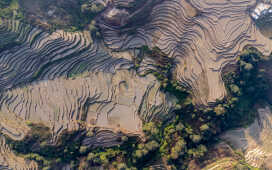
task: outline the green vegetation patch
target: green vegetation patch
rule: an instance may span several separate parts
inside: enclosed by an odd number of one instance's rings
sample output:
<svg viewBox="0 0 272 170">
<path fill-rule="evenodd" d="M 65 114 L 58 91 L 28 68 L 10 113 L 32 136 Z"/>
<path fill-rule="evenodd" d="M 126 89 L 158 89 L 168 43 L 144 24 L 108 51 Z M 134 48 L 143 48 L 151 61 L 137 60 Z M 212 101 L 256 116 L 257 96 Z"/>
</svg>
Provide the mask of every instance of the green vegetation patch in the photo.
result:
<svg viewBox="0 0 272 170">
<path fill-rule="evenodd" d="M 68 0 L 70 1 L 62 0 L 57 1 L 53 0 L 19 0 L 21 9 L 25 17 L 24 21 L 28 23 L 42 28 L 51 31 L 58 29 L 62 29 L 66 31 L 72 32 L 86 30 L 90 30 L 94 35 L 101 36 L 96 25 L 95 18 L 98 15 L 106 8 L 102 3 L 96 1 L 82 0 Z"/>
<path fill-rule="evenodd" d="M 225 84 L 228 91 L 228 97 L 222 101 L 218 101 L 213 107 L 206 107 L 206 108 L 195 106 L 192 102 L 189 92 L 176 84 L 170 76 L 171 67 L 162 70 L 158 72 L 152 72 L 162 83 L 162 90 L 175 95 L 179 100 L 176 112 L 175 110 L 176 117 L 174 120 L 165 122 L 148 123 L 144 126 L 148 126 L 147 130 L 144 129 L 147 139 L 154 140 L 159 144 L 159 149 L 155 152 L 163 158 L 164 161 L 174 169 L 185 169 L 190 161 L 194 159 L 202 161 L 201 160 L 205 159 L 205 154 L 211 146 L 212 146 L 218 141 L 216 136 L 223 132 L 232 128 L 246 126 L 252 123 L 256 117 L 256 111 L 253 107 L 257 104 L 263 103 L 267 97 L 266 95 L 269 88 L 267 80 L 264 75 L 264 70 L 259 69 L 258 64 L 266 59 L 263 56 L 253 48 L 244 50 L 244 51 L 238 60 L 238 66 L 236 70 L 223 75 Z M 157 62 L 164 54 L 158 51 L 145 49 L 148 54 L 157 58 Z M 140 161 L 141 163 L 148 162 L 148 159 Z M 138 153 L 145 156 L 144 151 Z M 157 68 L 161 68 L 159 64 Z"/>
<path fill-rule="evenodd" d="M 0 18 L 13 19 L 19 20 L 23 19 L 23 15 L 19 5 L 18 0 L 1 0 L 0 5 Z"/>
</svg>

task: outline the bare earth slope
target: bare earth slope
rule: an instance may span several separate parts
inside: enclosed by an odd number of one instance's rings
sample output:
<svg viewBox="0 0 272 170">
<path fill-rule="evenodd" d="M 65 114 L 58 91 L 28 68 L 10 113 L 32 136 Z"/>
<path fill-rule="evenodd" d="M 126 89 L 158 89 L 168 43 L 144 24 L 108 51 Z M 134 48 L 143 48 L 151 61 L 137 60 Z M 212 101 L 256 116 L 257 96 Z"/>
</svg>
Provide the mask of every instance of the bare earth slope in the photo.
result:
<svg viewBox="0 0 272 170">
<path fill-rule="evenodd" d="M 242 128 L 234 130 L 232 130 L 223 135 L 222 138 L 223 139 L 229 142 L 234 148 L 242 151 L 245 155 L 246 161 L 251 165 L 255 167 L 259 167 L 263 166 L 269 169 L 271 169 L 272 167 L 271 163 L 272 155 L 271 141 L 272 135 L 272 116 L 271 109 L 268 107 L 264 107 L 266 108 L 262 108 L 258 109 L 258 117 L 253 124 L 246 128 Z"/>
</svg>

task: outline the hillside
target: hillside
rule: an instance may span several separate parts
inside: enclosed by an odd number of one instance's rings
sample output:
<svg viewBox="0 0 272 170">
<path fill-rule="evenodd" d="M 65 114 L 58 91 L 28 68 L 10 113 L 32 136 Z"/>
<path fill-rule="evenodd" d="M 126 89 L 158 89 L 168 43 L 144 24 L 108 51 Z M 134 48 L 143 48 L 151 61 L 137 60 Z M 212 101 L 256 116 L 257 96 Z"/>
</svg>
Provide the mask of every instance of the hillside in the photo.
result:
<svg viewBox="0 0 272 170">
<path fill-rule="evenodd" d="M 47 0 L 2 0 L 0 6 L 0 169 L 83 169 L 190 169 L 256 169 L 261 168 L 272 169 L 270 162 L 272 152 L 269 146 L 269 141 L 271 134 L 271 86 L 272 18 L 272 1 L 268 0 L 112 0 Z"/>
</svg>

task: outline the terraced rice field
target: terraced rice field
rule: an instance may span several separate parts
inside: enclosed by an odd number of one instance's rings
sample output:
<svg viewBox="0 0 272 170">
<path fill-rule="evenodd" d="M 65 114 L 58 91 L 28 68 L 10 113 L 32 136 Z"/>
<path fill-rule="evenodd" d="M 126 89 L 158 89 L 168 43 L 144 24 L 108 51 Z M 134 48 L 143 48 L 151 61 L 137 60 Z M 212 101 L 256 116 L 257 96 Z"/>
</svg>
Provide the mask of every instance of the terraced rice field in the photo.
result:
<svg viewBox="0 0 272 170">
<path fill-rule="evenodd" d="M 155 119 L 163 119 L 170 117 L 176 103 L 175 97 L 164 93 L 160 90 L 160 83 L 153 75 L 139 76 L 134 69 L 134 61 L 140 54 L 139 48 L 145 45 L 151 48 L 157 47 L 170 58 L 175 61 L 172 72 L 173 76 L 179 84 L 191 90 L 198 104 L 209 105 L 226 96 L 226 90 L 221 76 L 222 70 L 230 65 L 235 64 L 240 53 L 246 46 L 254 46 L 265 55 L 271 54 L 272 41 L 261 33 L 255 23 L 250 11 L 256 7 L 257 0 L 174 0 L 154 1 L 156 5 L 149 8 L 150 1 L 144 4 L 148 6 L 132 12 L 124 9 L 118 9 L 118 6 L 128 6 L 134 1 L 122 0 L 115 0 L 111 2 L 106 0 L 100 2 L 106 5 L 110 4 L 104 12 L 97 19 L 97 25 L 101 31 L 102 39 L 92 39 L 89 31 L 76 32 L 72 33 L 59 30 L 49 33 L 35 27 L 13 20 L 0 19 L 0 131 L 16 140 L 22 139 L 27 132 L 26 121 L 41 122 L 51 128 L 53 140 L 57 140 L 60 133 L 65 130 L 77 130 L 82 122 L 86 124 L 89 130 L 95 127 L 101 128 L 94 136 L 85 139 L 83 144 L 89 147 L 110 146 L 120 144 L 119 138 L 125 133 L 141 136 L 142 120 L 149 121 Z M 131 28 L 125 24 L 147 9 L 150 10 L 145 22 Z M 144 58 L 138 70 L 154 70 L 152 59 Z M 17 161 L 9 162 L 5 160 L 5 156 L 0 156 L 0 166 L 10 168 L 17 168 Z M 11 154 L 3 139 L 0 150 L 0 155 Z M 35 163 L 26 164 L 21 162 L 22 167 L 35 169 Z M 249 161 L 255 161 L 255 157 L 248 157 Z M 20 159 L 13 155 L 14 160 Z M 264 153 L 257 151 L 253 154 Z"/>
<path fill-rule="evenodd" d="M 118 58 L 113 58 L 101 47 L 96 43 L 91 43 L 90 36 L 83 33 L 70 33 L 59 31 L 50 34 L 15 21 L 3 21 L 3 24 L 1 28 L 1 36 L 5 39 L 14 38 L 13 36 L 17 35 L 16 40 L 21 43 L 8 50 L 2 52 L 0 59 L 0 76 L 0 85 L 1 89 L 7 89 L 36 80 L 44 80 L 53 79 L 59 77 L 68 77 L 74 74 L 79 74 L 85 71 L 99 71 L 113 72 L 117 69 L 123 67 L 127 68 L 131 66 L 131 62 L 127 60 Z"/>
<path fill-rule="evenodd" d="M 236 63 L 237 57 L 245 46 L 254 46 L 265 55 L 269 55 L 271 51 L 271 40 L 261 34 L 249 12 L 250 9 L 254 9 L 256 5 L 256 1 L 233 0 L 233 1 L 226 0 L 220 1 L 214 0 L 210 1 L 206 0 L 202 1 L 196 0 L 184 1 L 186 0 L 171 0 L 163 2 L 152 9 L 149 22 L 134 29 L 134 33 L 123 33 L 121 28 L 117 26 L 111 26 L 106 21 L 111 17 L 107 17 L 105 22 L 99 22 L 103 32 L 104 41 L 107 46 L 113 50 L 124 50 L 145 45 L 158 47 L 170 57 L 175 59 L 178 63 L 173 74 L 179 82 L 181 84 L 192 89 L 199 103 L 206 104 L 213 103 L 217 99 L 222 99 L 226 94 L 225 88 L 221 76 L 222 69 L 232 64 Z"/>
<path fill-rule="evenodd" d="M 137 54 L 137 50 L 133 50 L 125 53 L 111 52 L 98 40 L 93 41 L 89 33 L 85 32 L 68 33 L 60 30 L 52 33 L 45 32 L 37 28 L 26 25 L 17 21 L 7 20 L 2 20 L 1 25 L 0 37 L 11 42 L 17 42 L 9 44 L 9 49 L 0 51 L 0 87 L 2 91 L 0 100 L 1 106 L 1 122 L 2 132 L 17 140 L 22 139 L 27 132 L 25 125 L 18 125 L 14 127 L 14 123 L 8 120 L 16 120 L 24 122 L 30 121 L 38 123 L 40 122 L 50 127 L 53 133 L 52 135 L 55 141 L 64 130 L 78 130 L 80 122 L 85 122 L 89 128 L 99 127 L 102 129 L 94 138 L 86 139 L 86 145 L 103 146 L 110 146 L 118 144 L 117 140 L 121 135 L 118 131 L 129 134 L 140 135 L 142 120 L 151 120 L 158 116 L 159 117 L 169 116 L 175 105 L 175 98 L 167 96 L 159 90 L 160 84 L 155 77 L 151 75 L 144 77 L 140 77 L 132 70 L 133 64 L 132 58 Z"/>
</svg>

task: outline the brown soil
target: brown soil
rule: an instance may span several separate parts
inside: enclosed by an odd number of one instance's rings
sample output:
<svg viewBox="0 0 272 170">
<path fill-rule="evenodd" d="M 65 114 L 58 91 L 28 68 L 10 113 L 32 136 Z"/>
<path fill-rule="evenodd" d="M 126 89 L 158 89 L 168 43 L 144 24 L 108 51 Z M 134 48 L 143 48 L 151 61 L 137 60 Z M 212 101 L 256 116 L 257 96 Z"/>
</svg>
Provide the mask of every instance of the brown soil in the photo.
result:
<svg viewBox="0 0 272 170">
<path fill-rule="evenodd" d="M 196 11 L 198 10 L 194 8 L 191 4 L 186 1 L 188 0 L 181 0 L 183 3 L 186 10 L 186 14 L 188 14 L 188 16 L 193 17 L 197 16 L 199 11 Z"/>
<path fill-rule="evenodd" d="M 189 164 L 189 169 L 199 170 L 202 169 L 208 165 L 213 163 L 220 159 L 228 157 L 229 158 L 233 158 L 233 160 L 239 159 L 235 153 L 234 153 L 232 149 L 228 144 L 224 143 L 221 143 L 212 148 L 210 148 L 206 156 L 200 160 L 192 160 Z"/>
<path fill-rule="evenodd" d="M 272 39 L 272 21 L 270 13 L 269 15 L 264 17 L 265 18 L 259 19 L 258 20 L 256 23 L 258 28 L 262 34 L 268 38 Z"/>
<path fill-rule="evenodd" d="M 29 23 L 40 26 L 47 29 L 57 26 L 61 28 L 65 28 L 65 27 L 73 25 L 77 22 L 76 19 L 77 14 L 80 9 L 80 6 L 77 0 L 57 0 L 59 1 L 53 0 L 19 0 L 20 6 L 23 10 L 26 21 Z"/>
<path fill-rule="evenodd" d="M 272 39 L 272 23 L 267 23 L 263 25 L 263 26 L 259 28 L 262 34 L 267 37 L 271 39 Z"/>
</svg>

